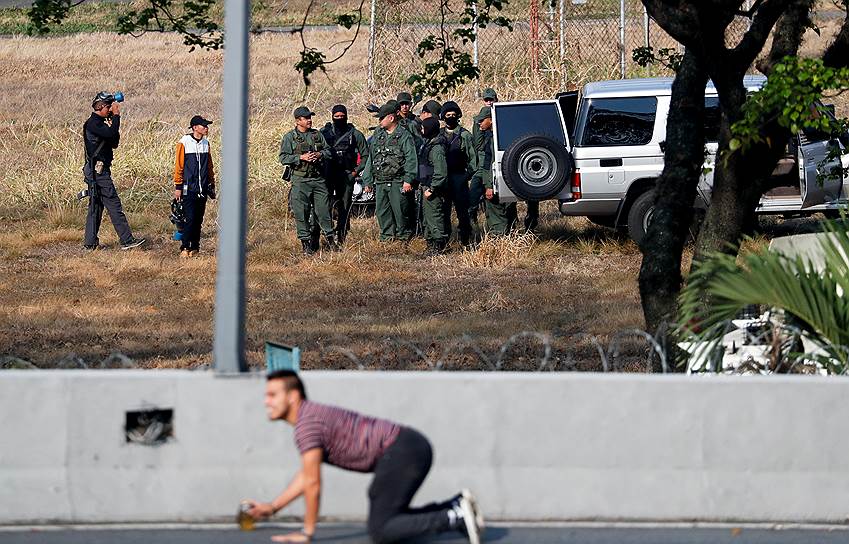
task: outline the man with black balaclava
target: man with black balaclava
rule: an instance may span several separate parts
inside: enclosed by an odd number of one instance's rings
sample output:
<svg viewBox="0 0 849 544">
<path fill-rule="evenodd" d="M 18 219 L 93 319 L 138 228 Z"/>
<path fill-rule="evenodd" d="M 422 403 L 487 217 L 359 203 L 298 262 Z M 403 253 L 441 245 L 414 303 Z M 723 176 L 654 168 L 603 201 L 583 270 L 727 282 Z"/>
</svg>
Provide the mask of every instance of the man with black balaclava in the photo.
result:
<svg viewBox="0 0 849 544">
<path fill-rule="evenodd" d="M 332 158 L 325 162 L 325 176 L 328 186 L 328 190 L 334 202 L 338 212 L 335 228 L 339 244 L 343 244 L 350 226 L 350 213 L 355 180 L 361 173 L 365 166 L 368 155 L 368 145 L 364 136 L 354 125 L 348 122 L 347 109 L 345 105 L 339 104 L 332 107 L 332 122 L 328 122 L 321 131 L 332 153 Z"/>
<path fill-rule="evenodd" d="M 477 155 L 471 133 L 459 124 L 462 116 L 462 110 L 456 102 L 448 101 L 442 106 L 440 114 L 446 126 L 441 130 L 446 143 L 446 157 L 448 172 L 448 179 L 450 190 L 450 199 L 458 219 L 458 230 L 460 243 L 465 247 L 470 247 L 472 240 L 472 229 L 469 211 L 470 202 L 469 185 L 470 180 L 477 170 Z"/>
<path fill-rule="evenodd" d="M 447 168 L 444 137 L 441 133 L 439 122 L 436 117 L 428 117 L 421 122 L 424 139 L 424 144 L 420 147 L 418 156 L 419 172 L 419 180 L 422 191 L 422 199 L 424 234 L 427 244 L 427 250 L 426 255 L 430 256 L 442 253 L 446 250 L 451 231 L 450 212 L 450 203 L 447 197 Z"/>
</svg>

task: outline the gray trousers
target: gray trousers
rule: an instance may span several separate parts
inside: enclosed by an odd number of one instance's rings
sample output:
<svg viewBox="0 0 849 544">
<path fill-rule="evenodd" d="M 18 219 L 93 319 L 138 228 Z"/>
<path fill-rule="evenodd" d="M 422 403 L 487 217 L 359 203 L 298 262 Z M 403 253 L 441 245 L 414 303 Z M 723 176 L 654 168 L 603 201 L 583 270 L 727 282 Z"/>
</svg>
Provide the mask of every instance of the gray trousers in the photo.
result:
<svg viewBox="0 0 849 544">
<path fill-rule="evenodd" d="M 109 168 L 104 168 L 103 172 L 95 177 L 95 194 L 90 195 L 85 230 L 84 245 L 94 246 L 99 244 L 98 234 L 104 209 L 108 212 L 121 244 L 132 242 L 133 236 L 116 189 L 113 182 Z M 89 186 L 89 192 L 93 188 L 91 166 L 87 164 L 83 171 L 85 179 Z"/>
</svg>

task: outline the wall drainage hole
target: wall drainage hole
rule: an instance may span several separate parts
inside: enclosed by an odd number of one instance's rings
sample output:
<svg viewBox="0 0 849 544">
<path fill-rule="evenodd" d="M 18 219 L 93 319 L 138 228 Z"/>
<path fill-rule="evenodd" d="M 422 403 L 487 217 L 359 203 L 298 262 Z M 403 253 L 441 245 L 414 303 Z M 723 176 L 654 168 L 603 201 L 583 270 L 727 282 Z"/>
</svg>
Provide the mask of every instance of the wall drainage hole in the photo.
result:
<svg viewBox="0 0 849 544">
<path fill-rule="evenodd" d="M 174 438 L 173 425 L 173 409 L 149 409 L 151 410 L 126 411 L 125 434 L 126 442 L 144 445 L 161 445 Z"/>
</svg>

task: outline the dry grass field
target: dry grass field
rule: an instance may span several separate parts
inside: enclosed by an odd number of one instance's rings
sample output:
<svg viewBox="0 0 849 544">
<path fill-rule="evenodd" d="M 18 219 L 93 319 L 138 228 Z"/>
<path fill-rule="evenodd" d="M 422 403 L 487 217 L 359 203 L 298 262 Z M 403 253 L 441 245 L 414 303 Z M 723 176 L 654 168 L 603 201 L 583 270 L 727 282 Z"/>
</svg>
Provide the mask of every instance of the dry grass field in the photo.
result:
<svg viewBox="0 0 849 544">
<path fill-rule="evenodd" d="M 43 367 L 54 366 L 71 353 L 93 366 L 114 352 L 124 353 L 140 366 L 192 368 L 211 361 L 217 209 L 209 209 L 200 258 L 180 261 L 168 218 L 173 148 L 193 113 L 220 119 L 221 52 L 186 52 L 175 36 L 118 37 L 110 34 L 82 34 L 48 39 L 13 38 L 0 41 L 0 218 L 4 225 L 0 239 L 0 356 L 16 356 Z M 508 240 L 485 240 L 475 252 L 455 251 L 445 257 L 421 258 L 425 242 L 416 239 L 409 247 L 379 244 L 373 218 L 357 218 L 344 253 L 302 258 L 289 220 L 277 160 L 278 139 L 292 125 L 291 110 L 302 101 L 325 117 L 336 101 L 348 103 L 354 123 L 366 129 L 372 122 L 363 108 L 368 102 L 386 99 L 396 88 L 375 96 L 364 91 L 364 43 L 306 92 L 290 67 L 297 52 L 295 39 L 286 35 L 261 35 L 252 40 L 249 194 L 248 316 L 247 327 L 250 363 L 261 364 L 263 341 L 278 340 L 302 346 L 305 366 L 315 368 L 363 366 L 379 368 L 425 368 L 440 361 L 447 368 L 486 368 L 497 360 L 500 348 L 515 332 L 534 331 L 550 336 L 551 366 L 595 368 L 600 364 L 589 335 L 605 344 L 613 332 L 642 324 L 635 283 L 640 254 L 630 241 L 580 220 L 561 219 L 553 206 L 546 207 L 538 238 L 518 235 Z M 80 248 L 85 208 L 73 198 L 81 187 L 80 125 L 89 113 L 90 97 L 99 89 L 125 91 L 121 142 L 113 172 L 133 229 L 151 241 L 143 251 L 121 252 L 108 219 L 100 230 L 105 249 L 91 253 Z M 505 354 L 505 368 L 536 368 L 543 345 L 533 337 L 517 341 Z M 342 41 L 344 33 L 312 32 L 306 37 L 330 43 Z M 477 87 L 458 92 L 461 105 L 471 112 Z M 217 146 L 219 124 L 212 124 L 211 141 Z"/>
<path fill-rule="evenodd" d="M 188 52 L 175 35 L 148 35 L 138 38 L 92 33 L 38 39 L 18 37 L 0 39 L 0 289 L 0 357 L 16 356 L 42 367 L 77 365 L 79 360 L 96 367 L 113 352 L 123 353 L 141 367 L 194 368 L 211 362 L 217 206 L 208 209 L 200 257 L 181 261 L 168 219 L 174 146 L 194 113 L 220 120 L 222 52 Z M 506 240 L 485 239 L 477 250 L 423 259 L 424 241 L 416 240 L 408 247 L 379 244 L 373 218 L 356 218 L 345 252 L 302 258 L 291 221 L 286 214 L 286 188 L 279 179 L 277 152 L 280 136 L 292 126 L 291 110 L 302 102 L 320 113 L 315 124 L 322 125 L 334 103 L 347 103 L 353 121 L 363 130 L 374 124 L 365 104 L 383 101 L 401 89 L 387 87 L 373 94 L 366 90 L 366 40 L 359 40 L 350 53 L 305 89 L 292 68 L 300 48 L 298 38 L 285 34 L 262 34 L 252 38 L 249 149 L 248 357 L 251 365 L 261 365 L 265 339 L 300 345 L 307 368 L 427 368 L 434 363 L 450 369 L 484 369 L 502 359 L 509 369 L 537 369 L 544 345 L 537 337 L 525 337 L 505 346 L 514 334 L 529 330 L 546 336 L 551 350 L 548 368 L 600 369 L 596 343 L 608 347 L 618 331 L 643 326 L 636 284 L 640 255 L 635 245 L 622 236 L 579 219 L 561 218 L 553 205 L 545 205 L 538 236 L 518 235 Z M 89 115 L 91 96 L 100 90 L 123 90 L 122 142 L 112 171 L 135 233 L 150 239 L 144 250 L 121 252 L 107 218 L 100 232 L 104 250 L 89 253 L 81 248 L 85 206 L 73 197 L 82 187 L 81 123 Z M 629 370 L 643 369 L 646 344 L 626 339 L 618 364 Z M 309 44 L 337 51 L 349 33 L 315 29 L 305 34 Z M 465 125 L 479 106 L 475 97 L 486 81 L 460 88 L 455 97 L 466 112 Z M 532 98 L 535 87 L 498 89 L 506 99 Z M 220 123 L 211 126 L 211 142 L 217 151 Z"/>
</svg>

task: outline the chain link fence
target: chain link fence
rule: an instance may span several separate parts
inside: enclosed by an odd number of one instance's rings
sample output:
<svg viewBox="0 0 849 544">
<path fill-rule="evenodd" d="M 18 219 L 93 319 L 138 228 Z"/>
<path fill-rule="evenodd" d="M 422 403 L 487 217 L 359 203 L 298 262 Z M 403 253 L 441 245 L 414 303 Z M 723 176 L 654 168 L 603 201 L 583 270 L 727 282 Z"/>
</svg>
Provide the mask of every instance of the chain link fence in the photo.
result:
<svg viewBox="0 0 849 544">
<path fill-rule="evenodd" d="M 644 68 L 631 61 L 632 50 L 639 47 L 672 48 L 680 50 L 680 46 L 649 18 L 640 0 L 513 0 L 499 13 L 512 21 L 512 30 L 491 25 L 477 30 L 476 42 L 464 45 L 450 35 L 459 26 L 465 5 L 461 0 L 372 0 L 369 52 L 369 83 L 371 88 L 402 88 L 407 75 L 422 62 L 416 52 L 417 44 L 428 35 L 445 35 L 453 45 L 471 54 L 480 70 L 482 85 L 512 90 L 513 97 L 520 98 L 546 92 L 578 87 L 592 80 L 672 75 L 663 67 Z M 729 28 L 726 38 L 730 44 L 738 42 L 748 27 L 748 19 L 739 17 Z"/>
</svg>

